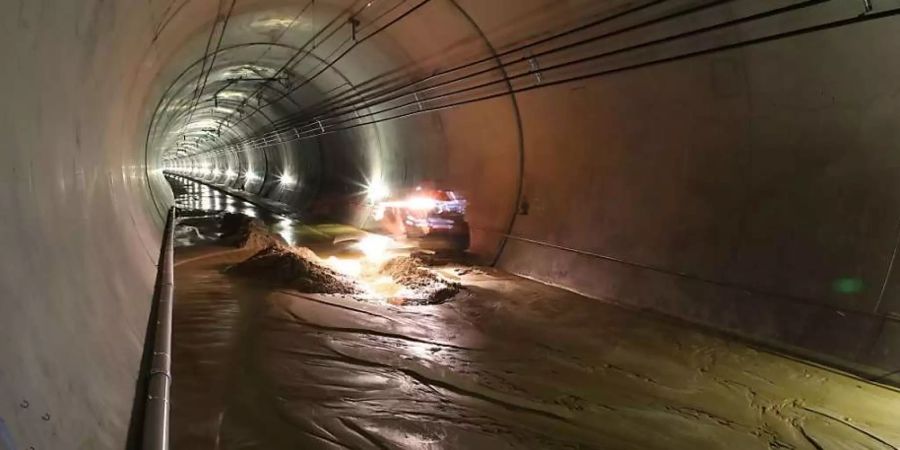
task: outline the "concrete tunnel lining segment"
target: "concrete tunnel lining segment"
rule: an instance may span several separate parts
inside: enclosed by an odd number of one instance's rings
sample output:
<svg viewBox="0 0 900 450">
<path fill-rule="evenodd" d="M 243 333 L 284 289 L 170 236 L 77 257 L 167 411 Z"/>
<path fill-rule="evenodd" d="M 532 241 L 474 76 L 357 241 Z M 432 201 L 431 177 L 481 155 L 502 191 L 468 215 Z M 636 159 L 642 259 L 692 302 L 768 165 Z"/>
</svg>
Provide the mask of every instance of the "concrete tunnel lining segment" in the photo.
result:
<svg viewBox="0 0 900 450">
<path fill-rule="evenodd" d="M 500 69 L 486 73 L 486 80 L 508 84 L 492 98 L 386 120 L 273 147 L 219 157 L 219 166 L 266 166 L 265 178 L 247 188 L 303 208 L 325 195 L 348 195 L 374 173 L 400 185 L 436 179 L 467 191 L 473 199 L 474 250 L 506 270 L 600 298 L 657 311 L 801 353 L 849 369 L 880 374 L 897 368 L 900 303 L 893 256 L 900 213 L 895 91 L 897 42 L 886 38 L 899 32 L 893 0 L 879 3 L 872 20 L 646 66 L 645 62 L 753 38 L 855 18 L 862 12 L 851 2 L 808 2 L 780 16 L 614 55 L 591 64 L 550 71 L 558 55 L 511 67 L 506 82 Z M 285 29 L 306 3 L 259 0 L 238 1 L 223 35 L 212 72 L 201 75 L 195 66 L 215 28 L 222 29 L 220 1 L 153 2 L 129 7 L 118 1 L 46 1 L 1 4 L 4 99 L 0 128 L 9 139 L 0 157 L 3 264 L 0 281 L 6 290 L 0 317 L 0 414 L 18 442 L 41 448 L 121 448 L 124 442 L 153 283 L 163 211 L 173 202 L 161 176 L 167 131 L 156 111 L 191 99 L 192 81 L 208 76 L 207 97 L 226 84 L 227 71 L 256 60 L 264 50 L 253 43 L 275 39 L 262 66 L 277 70 L 278 57 L 297 49 L 336 12 L 358 2 L 320 0 Z M 597 26 L 609 32 L 701 4 L 697 2 L 556 2 L 548 0 L 431 0 L 361 45 L 312 81 L 303 78 L 334 50 L 321 43 L 291 77 L 307 86 L 226 133 L 245 138 L 305 107 L 324 101 L 343 84 L 363 92 L 373 78 L 405 75 L 411 82 L 457 63 L 504 54 L 504 50 L 644 4 L 641 10 Z M 711 6 L 695 14 L 638 28 L 583 47 L 579 51 L 598 53 L 765 11 L 760 2 L 737 0 Z M 275 177 L 289 166 L 311 184 L 290 192 L 278 188 Z M 843 293 L 832 286 L 841 278 L 860 280 L 861 290 Z M 527 240 L 613 257 L 633 264 L 591 257 Z M 420 2 L 391 2 L 388 15 Z M 361 211 L 339 210 L 350 222 L 361 219 Z M 528 215 L 517 215 L 520 199 L 528 199 Z M 524 237 L 496 251 L 508 235 Z M 199 113 L 197 120 L 215 119 L 221 113 Z M 820 61 L 848 61 L 823 68 Z"/>
</svg>

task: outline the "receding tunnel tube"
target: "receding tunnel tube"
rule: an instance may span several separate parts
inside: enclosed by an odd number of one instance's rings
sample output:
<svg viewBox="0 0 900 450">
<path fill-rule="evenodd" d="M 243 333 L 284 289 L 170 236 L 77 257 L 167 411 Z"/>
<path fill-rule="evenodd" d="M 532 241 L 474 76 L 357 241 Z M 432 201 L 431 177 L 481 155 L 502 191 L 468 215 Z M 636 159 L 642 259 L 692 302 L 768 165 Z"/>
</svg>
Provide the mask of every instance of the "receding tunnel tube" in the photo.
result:
<svg viewBox="0 0 900 450">
<path fill-rule="evenodd" d="M 599 299 L 678 318 L 887 384 L 900 382 L 900 287 L 896 262 L 900 206 L 896 81 L 900 13 L 891 2 L 759 1 L 351 0 L 188 0 L 184 1 L 48 0 L 0 3 L 4 146 L 0 152 L 2 269 L 0 273 L 0 447 L 119 449 L 140 438 L 133 414 L 142 406 L 135 389 L 145 348 L 165 215 L 175 200 L 163 172 L 177 173 L 290 207 L 300 217 L 319 216 L 359 227 L 372 217 L 372 202 L 417 186 L 436 185 L 465 195 L 473 259 L 508 272 Z"/>
</svg>

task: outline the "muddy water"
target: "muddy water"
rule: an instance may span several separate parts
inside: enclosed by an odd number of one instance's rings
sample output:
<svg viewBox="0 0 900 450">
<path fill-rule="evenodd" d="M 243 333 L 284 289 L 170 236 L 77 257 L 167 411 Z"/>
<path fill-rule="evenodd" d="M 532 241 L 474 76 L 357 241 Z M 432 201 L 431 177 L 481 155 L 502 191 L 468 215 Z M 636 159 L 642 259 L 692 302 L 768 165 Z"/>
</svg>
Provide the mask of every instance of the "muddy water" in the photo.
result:
<svg viewBox="0 0 900 450">
<path fill-rule="evenodd" d="M 399 307 L 332 296 L 314 296 L 273 290 L 226 277 L 220 270 L 245 256 L 210 244 L 179 248 L 176 282 L 173 407 L 173 449 L 329 449 L 333 448 L 414 449 L 592 448 L 615 449 L 830 449 L 835 448 L 890 449 L 900 447 L 900 393 L 754 349 L 677 324 L 629 311 L 498 272 L 462 276 L 470 294 L 449 304 Z"/>
<path fill-rule="evenodd" d="M 194 182 L 182 177 L 167 175 L 167 180 L 173 188 L 173 192 L 178 207 L 186 210 L 218 212 L 239 212 L 256 218 L 259 214 L 268 215 L 265 211 L 258 208 L 254 205 L 200 183 Z"/>
</svg>

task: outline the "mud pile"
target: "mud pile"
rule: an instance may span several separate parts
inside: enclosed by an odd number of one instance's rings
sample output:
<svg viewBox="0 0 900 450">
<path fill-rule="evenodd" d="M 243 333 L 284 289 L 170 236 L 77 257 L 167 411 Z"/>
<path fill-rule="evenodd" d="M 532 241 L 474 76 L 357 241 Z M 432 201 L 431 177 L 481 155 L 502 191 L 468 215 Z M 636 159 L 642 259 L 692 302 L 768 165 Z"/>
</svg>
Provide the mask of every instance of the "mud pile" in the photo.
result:
<svg viewBox="0 0 900 450">
<path fill-rule="evenodd" d="M 407 289 L 408 293 L 405 303 L 416 304 L 439 304 L 449 300 L 460 292 L 462 285 L 447 280 L 428 269 L 419 258 L 408 256 L 400 256 L 390 259 L 379 268 L 379 274 L 391 277 L 394 281 Z"/>
<path fill-rule="evenodd" d="M 483 269 L 477 267 L 473 267 L 469 266 L 470 267 L 463 267 L 454 269 L 454 273 L 459 276 L 472 275 L 485 275 L 489 274 Z"/>
<path fill-rule="evenodd" d="M 451 270 L 458 276 L 471 275 L 485 275 L 489 273 L 483 268 L 476 266 L 472 258 L 465 254 L 442 254 L 418 251 L 410 253 L 410 257 L 416 260 L 426 267 L 438 267 L 457 266 Z"/>
<path fill-rule="evenodd" d="M 225 244 L 240 248 L 263 249 L 273 245 L 288 246 L 283 238 L 270 232 L 264 222 L 258 219 L 239 213 L 225 213 L 221 220 L 220 227 L 221 236 L 220 240 Z"/>
<path fill-rule="evenodd" d="M 464 264 L 469 264 L 469 263 L 465 254 L 453 253 L 441 253 L 417 251 L 411 253 L 409 256 L 419 261 L 422 265 L 430 267 L 441 267 L 449 265 Z"/>
<path fill-rule="evenodd" d="M 340 274 L 320 264 L 317 256 L 307 248 L 299 247 L 293 248 L 281 245 L 272 245 L 265 248 L 246 260 L 226 269 L 226 273 L 248 277 L 306 293 L 333 294 L 358 294 L 360 290 L 353 281 L 349 280 Z"/>
</svg>

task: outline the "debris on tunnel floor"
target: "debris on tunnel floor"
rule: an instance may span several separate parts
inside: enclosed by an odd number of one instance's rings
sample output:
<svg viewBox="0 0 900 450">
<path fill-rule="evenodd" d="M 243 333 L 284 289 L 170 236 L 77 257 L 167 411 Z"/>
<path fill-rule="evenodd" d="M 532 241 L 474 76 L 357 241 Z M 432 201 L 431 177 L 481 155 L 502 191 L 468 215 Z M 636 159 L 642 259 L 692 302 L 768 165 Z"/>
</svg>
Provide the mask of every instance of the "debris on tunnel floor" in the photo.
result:
<svg viewBox="0 0 900 450">
<path fill-rule="evenodd" d="M 228 272 L 308 293 L 341 294 L 354 294 L 358 300 L 388 302 L 397 305 L 425 305 L 446 302 L 457 296 L 463 287 L 460 283 L 448 280 L 430 267 L 448 266 L 452 260 L 445 256 L 439 258 L 424 252 L 416 252 L 412 255 L 392 255 L 390 247 L 396 243 L 390 238 L 374 234 L 365 235 L 348 249 L 339 250 L 335 244 L 319 244 L 323 251 L 333 255 L 323 260 L 310 248 L 290 246 L 284 238 L 259 219 L 242 214 L 226 212 L 215 217 L 221 235 L 219 243 L 242 249 L 262 250 L 231 268 Z M 180 233 L 197 233 L 181 229 Z"/>
<path fill-rule="evenodd" d="M 300 292 L 309 293 L 334 294 L 358 294 L 360 290 L 353 281 L 333 270 L 319 263 L 319 259 L 311 250 L 301 247 L 290 247 L 282 245 L 270 245 L 252 256 L 248 259 L 228 268 L 225 272 L 254 279 L 258 281 L 272 283 L 278 286 L 294 289 Z"/>
<path fill-rule="evenodd" d="M 892 414 L 900 405 L 898 392 L 712 336 L 701 331 L 498 272 L 463 279 L 469 295 L 461 301 L 412 308 L 356 300 L 355 296 L 301 294 L 221 273 L 222 263 L 240 263 L 240 254 L 223 252 L 182 265 L 176 281 L 180 302 L 176 304 L 175 391 L 181 401 L 173 406 L 175 449 L 270 450 L 315 449 L 348 448 L 559 449 L 829 449 L 834 448 L 889 449 L 900 446 L 900 432 Z M 317 260 L 311 251 L 300 248 L 289 250 L 301 261 Z"/>
<path fill-rule="evenodd" d="M 449 252 L 445 251 L 437 252 L 431 252 L 418 250 L 410 253 L 410 257 L 414 258 L 423 265 L 431 267 L 440 267 L 458 265 L 462 265 L 467 266 L 471 264 L 468 260 L 468 255 L 462 252 Z"/>
<path fill-rule="evenodd" d="M 571 449 L 718 449 L 825 448 L 897 449 L 900 440 L 893 413 L 900 405 L 900 393 L 833 372 L 757 350 L 658 317 L 627 310 L 514 276 L 498 269 L 467 265 L 462 257 L 424 252 L 385 236 L 363 233 L 350 239 L 318 239 L 308 247 L 274 243 L 254 253 L 223 246 L 219 240 L 190 249 L 178 248 L 177 292 L 174 359 L 175 389 L 173 450 L 273 450 L 350 448 Z M 211 215 L 216 229 L 236 236 L 253 229 L 261 235 L 276 233 L 248 215 Z"/>
<path fill-rule="evenodd" d="M 473 275 L 487 275 L 488 272 L 481 268 L 470 266 L 468 267 L 458 267 L 453 270 L 454 274 L 458 276 Z"/>
<path fill-rule="evenodd" d="M 449 300 L 458 294 L 462 288 L 462 284 L 447 280 L 429 269 L 417 258 L 410 256 L 397 256 L 385 262 L 378 270 L 380 274 L 389 276 L 395 281 L 406 289 L 400 294 L 401 304 L 438 304 Z"/>
<path fill-rule="evenodd" d="M 222 243 L 239 248 L 250 249 L 266 248 L 274 245 L 287 246 L 287 243 L 283 237 L 271 232 L 264 222 L 257 218 L 250 217 L 244 214 L 238 213 L 230 213 L 226 212 L 222 217 L 220 226 L 221 238 Z"/>
<path fill-rule="evenodd" d="M 460 283 L 448 280 L 425 266 L 416 258 L 408 256 L 398 256 L 379 264 L 368 261 L 357 261 L 341 260 L 333 257 L 323 260 L 311 250 L 305 247 L 293 247 L 275 241 L 247 259 L 228 268 L 226 272 L 306 293 L 353 295 L 359 300 L 389 302 L 395 305 L 431 305 L 446 302 L 456 297 L 463 288 Z M 265 232 L 259 231 L 255 242 L 260 243 L 270 239 Z"/>
</svg>

